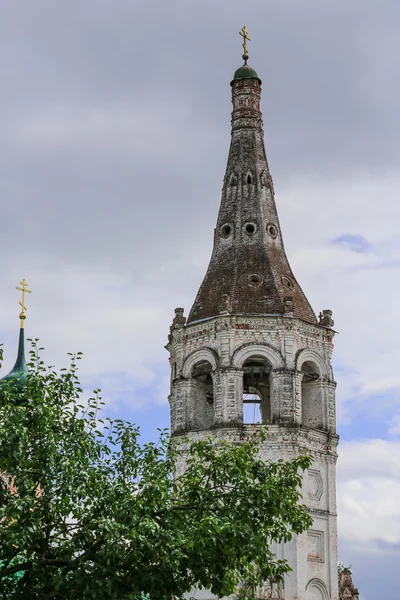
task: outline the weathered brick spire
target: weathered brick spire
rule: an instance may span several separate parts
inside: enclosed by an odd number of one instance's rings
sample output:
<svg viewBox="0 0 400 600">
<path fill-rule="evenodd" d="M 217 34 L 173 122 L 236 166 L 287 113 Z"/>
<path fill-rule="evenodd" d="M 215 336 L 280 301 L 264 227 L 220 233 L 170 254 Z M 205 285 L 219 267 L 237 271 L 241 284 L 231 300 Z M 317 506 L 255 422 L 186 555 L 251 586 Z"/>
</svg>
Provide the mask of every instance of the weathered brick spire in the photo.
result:
<svg viewBox="0 0 400 600">
<path fill-rule="evenodd" d="M 255 70 L 248 65 L 246 57 L 245 63 L 237 70 L 231 83 L 233 105 L 231 143 L 223 186 L 221 203 L 215 233 L 213 251 L 208 269 L 188 318 L 188 323 L 212 317 L 225 312 L 236 314 L 256 315 L 265 314 L 276 315 L 289 314 L 311 323 L 316 323 L 316 316 L 292 272 L 285 251 L 274 198 L 274 190 L 265 151 L 262 118 L 260 108 L 261 82 Z"/>
<path fill-rule="evenodd" d="M 267 432 L 260 448 L 260 458 L 267 461 L 288 460 L 306 453 L 313 456 L 313 467 L 303 474 L 302 500 L 313 519 L 312 528 L 284 543 L 275 543 L 270 547 L 279 560 L 287 560 L 291 570 L 282 583 L 266 583 L 257 593 L 258 597 L 291 600 L 338 600 L 338 576 L 335 471 L 338 439 L 335 418 L 335 383 L 331 364 L 333 328 L 332 310 L 322 310 L 318 321 L 291 271 L 284 249 L 275 205 L 273 187 L 265 153 L 260 107 L 261 82 L 256 72 L 247 64 L 247 30 L 244 26 L 239 34 L 243 37 L 243 65 L 236 71 L 232 84 L 233 107 L 232 120 L 232 138 L 210 265 L 186 323 L 183 308 L 176 308 L 166 347 L 170 353 L 171 383 L 169 400 L 171 409 L 171 432 L 185 452 L 191 443 L 204 439 L 239 444 L 259 431 Z M 199 600 L 213 600 L 212 592 L 194 590 L 193 597 Z M 184 469 L 185 457 L 180 467 Z"/>
</svg>

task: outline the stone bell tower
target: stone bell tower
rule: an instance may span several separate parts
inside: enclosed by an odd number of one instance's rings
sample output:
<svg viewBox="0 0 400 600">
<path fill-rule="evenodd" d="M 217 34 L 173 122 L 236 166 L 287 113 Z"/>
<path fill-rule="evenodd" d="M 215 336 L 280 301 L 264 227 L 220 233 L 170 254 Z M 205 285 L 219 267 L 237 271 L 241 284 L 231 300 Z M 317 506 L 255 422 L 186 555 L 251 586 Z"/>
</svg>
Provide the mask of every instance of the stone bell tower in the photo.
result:
<svg viewBox="0 0 400 600">
<path fill-rule="evenodd" d="M 172 372 L 170 401 L 172 436 L 183 435 L 191 440 L 209 437 L 239 441 L 244 434 L 268 426 L 268 435 L 261 452 L 266 459 L 290 459 L 305 451 L 312 454 L 314 462 L 304 477 L 303 500 L 313 518 L 312 528 L 288 543 L 274 546 L 276 555 L 289 561 L 292 571 L 286 578 L 283 588 L 265 596 L 287 600 L 338 600 L 335 468 L 336 464 L 335 387 L 331 365 L 333 323 L 331 310 L 324 310 L 317 319 L 291 269 L 285 251 L 275 203 L 274 189 L 265 151 L 262 118 L 260 110 L 261 81 L 256 72 L 247 64 L 246 31 L 244 36 L 244 63 L 235 73 L 231 83 L 233 108 L 231 141 L 210 263 L 187 320 L 181 308 L 176 309 L 168 344 Z"/>
</svg>

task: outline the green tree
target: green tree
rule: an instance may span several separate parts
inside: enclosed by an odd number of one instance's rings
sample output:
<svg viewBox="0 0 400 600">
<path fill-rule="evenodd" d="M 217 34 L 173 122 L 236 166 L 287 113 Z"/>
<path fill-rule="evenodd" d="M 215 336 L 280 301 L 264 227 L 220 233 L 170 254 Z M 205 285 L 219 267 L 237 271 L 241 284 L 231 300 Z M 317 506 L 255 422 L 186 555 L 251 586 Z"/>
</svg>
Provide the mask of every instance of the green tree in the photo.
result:
<svg viewBox="0 0 400 600">
<path fill-rule="evenodd" d="M 162 430 L 158 443 L 141 444 L 137 427 L 121 420 L 100 419 L 101 400 L 97 391 L 84 406 L 80 398 L 82 393 L 77 376 L 77 365 L 80 355 L 71 356 L 71 366 L 58 372 L 44 367 L 35 341 L 31 353 L 30 375 L 24 388 L 5 381 L 1 389 L 0 419 L 0 598 L 85 600 L 159 598 L 180 597 L 195 586 L 203 586 L 219 596 L 232 594 L 243 581 L 247 595 L 264 578 L 279 580 L 288 569 L 287 563 L 275 559 L 269 549 L 271 540 L 287 540 L 310 526 L 311 520 L 300 501 L 301 472 L 310 465 L 307 455 L 288 462 L 263 462 L 258 455 L 261 438 L 257 435 L 239 445 L 217 444 L 210 439 L 190 444 L 185 451 Z M 187 469 L 177 471 L 176 464 L 187 460 Z"/>
</svg>

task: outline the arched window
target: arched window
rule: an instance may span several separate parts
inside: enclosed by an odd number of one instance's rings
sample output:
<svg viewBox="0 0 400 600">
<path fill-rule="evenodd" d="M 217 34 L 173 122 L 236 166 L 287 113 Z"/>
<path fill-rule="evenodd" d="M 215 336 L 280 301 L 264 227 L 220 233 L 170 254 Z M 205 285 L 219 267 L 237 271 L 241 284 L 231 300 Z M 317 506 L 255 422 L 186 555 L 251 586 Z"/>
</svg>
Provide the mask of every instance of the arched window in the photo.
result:
<svg viewBox="0 0 400 600">
<path fill-rule="evenodd" d="M 190 421 L 192 429 L 207 429 L 213 425 L 214 419 L 214 404 L 212 370 L 212 366 L 207 360 L 201 360 L 193 366 L 191 375 L 192 389 L 192 404 L 190 408 Z"/>
<path fill-rule="evenodd" d="M 271 419 L 270 390 L 270 380 L 271 364 L 263 357 L 254 356 L 247 359 L 243 364 L 243 422 L 247 424 L 269 423 Z"/>
<path fill-rule="evenodd" d="M 323 408 L 321 378 L 318 366 L 313 361 L 307 361 L 303 363 L 301 371 L 303 375 L 302 380 L 302 424 L 309 427 L 318 428 L 323 428 Z"/>
<path fill-rule="evenodd" d="M 235 173 L 231 173 L 229 181 L 229 185 L 232 186 L 237 186 L 237 175 Z"/>
</svg>

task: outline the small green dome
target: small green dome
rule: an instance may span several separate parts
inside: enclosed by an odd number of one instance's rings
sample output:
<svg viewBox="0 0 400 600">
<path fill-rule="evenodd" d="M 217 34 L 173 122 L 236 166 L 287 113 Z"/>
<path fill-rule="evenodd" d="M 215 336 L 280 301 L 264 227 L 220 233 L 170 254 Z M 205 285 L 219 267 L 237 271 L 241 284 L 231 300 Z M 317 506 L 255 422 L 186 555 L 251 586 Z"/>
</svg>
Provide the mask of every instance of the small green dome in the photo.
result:
<svg viewBox="0 0 400 600">
<path fill-rule="evenodd" d="M 18 389 L 23 389 L 26 383 L 29 372 L 26 363 L 25 359 L 24 342 L 24 329 L 21 327 L 20 329 L 18 351 L 17 358 L 14 366 L 10 372 L 4 377 L 0 379 L 0 387 L 2 381 L 12 382 Z"/>
<path fill-rule="evenodd" d="M 235 71 L 233 80 L 253 78 L 259 79 L 257 72 L 251 67 L 247 64 L 244 64 L 241 66 Z"/>
</svg>

